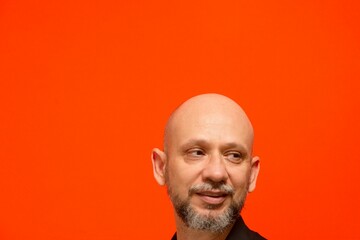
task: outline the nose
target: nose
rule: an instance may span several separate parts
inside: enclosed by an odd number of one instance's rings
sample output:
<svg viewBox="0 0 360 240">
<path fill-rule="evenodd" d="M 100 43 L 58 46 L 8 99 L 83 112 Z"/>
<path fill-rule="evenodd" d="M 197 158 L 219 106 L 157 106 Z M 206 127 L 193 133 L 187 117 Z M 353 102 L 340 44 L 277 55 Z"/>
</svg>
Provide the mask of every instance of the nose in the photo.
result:
<svg viewBox="0 0 360 240">
<path fill-rule="evenodd" d="M 212 156 L 207 162 L 202 172 L 203 180 L 203 181 L 220 182 L 226 182 L 228 178 L 228 174 L 225 163 L 221 156 L 216 155 L 218 156 Z"/>
</svg>

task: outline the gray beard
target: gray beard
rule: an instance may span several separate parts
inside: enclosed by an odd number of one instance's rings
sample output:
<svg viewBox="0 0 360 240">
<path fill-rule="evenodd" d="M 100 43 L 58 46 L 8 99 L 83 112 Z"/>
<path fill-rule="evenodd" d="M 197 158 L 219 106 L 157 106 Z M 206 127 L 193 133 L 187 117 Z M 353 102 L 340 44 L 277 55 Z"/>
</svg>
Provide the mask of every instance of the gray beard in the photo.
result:
<svg viewBox="0 0 360 240">
<path fill-rule="evenodd" d="M 198 230 L 208 231 L 214 233 L 220 233 L 224 231 L 229 227 L 236 221 L 239 216 L 239 214 L 243 207 L 245 202 L 246 194 L 244 194 L 238 202 L 232 201 L 230 205 L 224 212 L 217 216 L 212 216 L 212 210 L 218 207 L 213 205 L 208 205 L 209 212 L 206 214 L 201 214 L 196 211 L 190 204 L 190 197 L 185 200 L 181 200 L 178 195 L 173 194 L 171 190 L 168 187 L 168 193 L 170 197 L 173 204 L 175 210 L 177 214 L 188 227 L 193 229 Z M 189 195 L 192 193 L 189 191 Z"/>
</svg>

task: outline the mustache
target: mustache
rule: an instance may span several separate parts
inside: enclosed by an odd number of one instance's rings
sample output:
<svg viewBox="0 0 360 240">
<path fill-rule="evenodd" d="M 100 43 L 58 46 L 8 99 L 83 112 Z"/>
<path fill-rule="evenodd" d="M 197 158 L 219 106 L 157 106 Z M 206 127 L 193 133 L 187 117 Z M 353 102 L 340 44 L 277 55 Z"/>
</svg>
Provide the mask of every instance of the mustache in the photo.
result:
<svg viewBox="0 0 360 240">
<path fill-rule="evenodd" d="M 233 195 L 234 193 L 234 188 L 230 186 L 223 183 L 219 183 L 207 182 L 206 183 L 196 184 L 190 187 L 189 192 L 189 196 L 190 196 L 196 193 L 206 191 L 214 191 L 214 190 L 222 192 L 229 195 Z"/>
</svg>

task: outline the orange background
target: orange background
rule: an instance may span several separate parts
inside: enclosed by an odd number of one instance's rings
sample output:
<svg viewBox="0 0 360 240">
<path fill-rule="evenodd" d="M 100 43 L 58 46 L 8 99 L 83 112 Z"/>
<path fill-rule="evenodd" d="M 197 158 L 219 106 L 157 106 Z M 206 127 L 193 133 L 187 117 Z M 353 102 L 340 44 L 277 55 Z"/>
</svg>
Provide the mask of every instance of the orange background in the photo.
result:
<svg viewBox="0 0 360 240">
<path fill-rule="evenodd" d="M 243 215 L 248 225 L 270 239 L 360 239 L 360 166 L 359 127 L 360 33 L 360 7 L 358 1 L 282 1 L 43 1 L 18 1 L 2 0 L 0 4 L 0 223 L 0 239 L 142 239 L 170 239 L 175 229 L 171 207 L 164 188 L 159 187 L 153 178 L 150 157 L 152 147 L 161 146 L 163 127 L 171 111 L 184 100 L 199 93 L 216 92 L 228 95 L 243 106 L 252 120 L 256 132 L 255 153 L 262 157 L 262 167 L 256 191 L 249 196 Z"/>
</svg>

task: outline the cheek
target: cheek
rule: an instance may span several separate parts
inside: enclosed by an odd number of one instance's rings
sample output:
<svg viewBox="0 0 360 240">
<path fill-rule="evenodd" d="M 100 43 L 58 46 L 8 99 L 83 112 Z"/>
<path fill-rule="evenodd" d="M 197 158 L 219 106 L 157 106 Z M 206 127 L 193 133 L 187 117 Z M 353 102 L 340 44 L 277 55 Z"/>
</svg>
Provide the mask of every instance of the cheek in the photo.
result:
<svg viewBox="0 0 360 240">
<path fill-rule="evenodd" d="M 242 168 L 238 168 L 240 169 L 230 169 L 232 170 L 227 172 L 229 172 L 230 181 L 232 185 L 235 189 L 235 191 L 243 191 L 245 188 L 247 192 L 247 190 L 249 183 L 250 174 L 250 170 Z"/>
<path fill-rule="evenodd" d="M 193 166 L 188 166 L 184 163 L 182 164 L 169 164 L 167 171 L 167 177 L 169 186 L 171 187 L 173 191 L 175 191 L 179 194 L 184 195 L 182 194 L 187 194 L 190 187 L 195 184 L 198 183 L 199 177 L 199 171 Z"/>
</svg>

